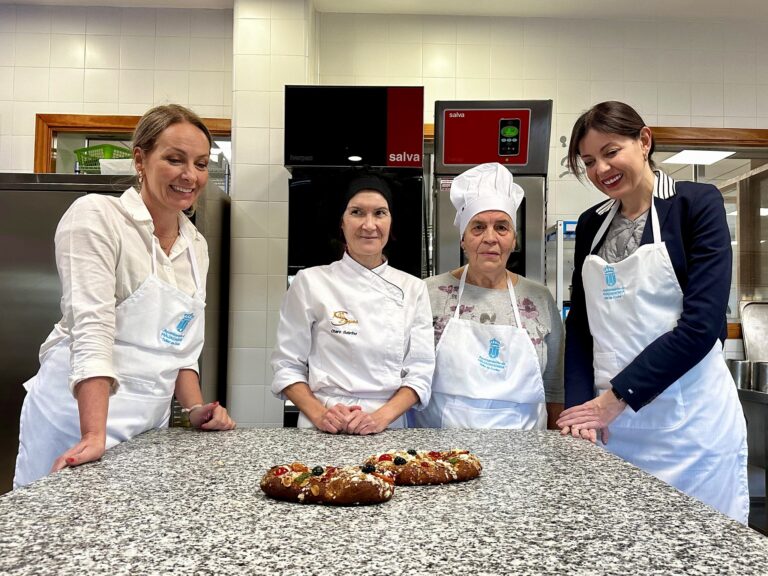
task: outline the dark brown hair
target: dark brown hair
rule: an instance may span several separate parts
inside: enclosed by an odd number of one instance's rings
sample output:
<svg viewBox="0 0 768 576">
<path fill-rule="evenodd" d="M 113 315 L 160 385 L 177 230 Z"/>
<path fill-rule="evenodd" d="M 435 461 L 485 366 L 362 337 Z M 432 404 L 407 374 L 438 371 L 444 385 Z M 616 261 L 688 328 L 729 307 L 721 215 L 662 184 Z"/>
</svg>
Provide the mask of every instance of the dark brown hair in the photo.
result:
<svg viewBox="0 0 768 576">
<path fill-rule="evenodd" d="M 580 156 L 579 147 L 582 140 L 590 129 L 607 134 L 614 134 L 639 139 L 642 128 L 647 127 L 640 115 L 630 106 L 624 103 L 616 101 L 607 101 L 595 105 L 579 117 L 572 130 L 568 153 L 568 168 L 580 179 L 583 174 L 578 162 Z M 655 148 L 655 142 L 651 133 L 651 142 L 648 154 L 649 167 L 654 168 L 655 164 L 651 157 Z"/>
</svg>

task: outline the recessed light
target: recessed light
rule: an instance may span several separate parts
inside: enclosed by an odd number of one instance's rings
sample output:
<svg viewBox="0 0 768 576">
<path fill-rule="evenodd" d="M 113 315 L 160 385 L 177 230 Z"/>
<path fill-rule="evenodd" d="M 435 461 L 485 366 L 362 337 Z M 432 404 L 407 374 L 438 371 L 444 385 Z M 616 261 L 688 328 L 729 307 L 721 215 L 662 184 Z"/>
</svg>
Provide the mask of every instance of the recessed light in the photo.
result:
<svg viewBox="0 0 768 576">
<path fill-rule="evenodd" d="M 358 162 L 362 160 L 362 157 L 355 155 L 353 155 L 348 157 L 348 160 L 354 162 Z"/>
<path fill-rule="evenodd" d="M 663 164 L 682 164 L 705 165 L 710 165 L 735 154 L 735 151 L 698 150 L 697 150 L 684 150 L 662 161 Z"/>
</svg>

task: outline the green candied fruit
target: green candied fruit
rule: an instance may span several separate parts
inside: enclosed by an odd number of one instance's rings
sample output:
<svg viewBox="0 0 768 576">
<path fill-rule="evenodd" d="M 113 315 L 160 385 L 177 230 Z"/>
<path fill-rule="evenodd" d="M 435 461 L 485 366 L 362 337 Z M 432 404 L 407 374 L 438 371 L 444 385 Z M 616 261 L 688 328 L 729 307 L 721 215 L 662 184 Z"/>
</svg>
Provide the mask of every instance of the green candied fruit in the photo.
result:
<svg viewBox="0 0 768 576">
<path fill-rule="evenodd" d="M 322 475 L 324 471 L 323 467 L 319 466 L 317 466 L 312 469 L 312 475 L 317 476 L 318 476 Z"/>
<path fill-rule="evenodd" d="M 305 481 L 305 480 L 311 476 L 311 472 L 305 472 L 301 474 L 294 480 L 294 483 L 300 484 Z"/>
<path fill-rule="evenodd" d="M 406 464 L 406 460 L 403 458 L 399 456 L 398 456 L 394 458 L 394 464 L 398 465 L 402 465 Z"/>
<path fill-rule="evenodd" d="M 457 458 L 451 458 L 447 461 L 451 464 L 454 465 L 458 463 L 459 461 L 459 459 Z"/>
</svg>

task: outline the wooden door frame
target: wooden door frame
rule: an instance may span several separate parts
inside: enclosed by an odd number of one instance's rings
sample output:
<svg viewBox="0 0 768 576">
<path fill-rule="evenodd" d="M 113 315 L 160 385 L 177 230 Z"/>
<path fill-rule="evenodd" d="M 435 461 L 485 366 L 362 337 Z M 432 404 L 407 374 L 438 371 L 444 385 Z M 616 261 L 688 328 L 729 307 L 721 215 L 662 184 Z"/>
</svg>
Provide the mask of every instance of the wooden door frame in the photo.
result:
<svg viewBox="0 0 768 576">
<path fill-rule="evenodd" d="M 141 116 L 109 115 L 53 114 L 37 114 L 36 119 L 33 169 L 35 173 L 48 173 L 56 171 L 52 153 L 54 140 L 57 133 L 68 132 L 99 132 L 132 133 Z M 203 121 L 213 136 L 231 136 L 231 120 L 219 118 L 204 118 Z"/>
</svg>

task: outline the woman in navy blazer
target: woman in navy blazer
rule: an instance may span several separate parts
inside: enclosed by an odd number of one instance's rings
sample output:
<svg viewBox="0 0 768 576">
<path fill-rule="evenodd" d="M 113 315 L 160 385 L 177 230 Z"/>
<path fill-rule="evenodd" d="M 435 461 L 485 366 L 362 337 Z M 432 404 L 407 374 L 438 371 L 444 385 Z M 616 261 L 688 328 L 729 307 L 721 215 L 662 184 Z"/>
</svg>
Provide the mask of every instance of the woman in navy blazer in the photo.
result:
<svg viewBox="0 0 768 576">
<path fill-rule="evenodd" d="M 610 199 L 582 213 L 578 222 L 570 312 L 566 322 L 565 409 L 558 422 L 563 433 L 597 442 L 598 435 L 607 449 L 680 489 L 746 524 L 749 504 L 746 476 L 746 430 L 742 410 L 722 353 L 722 341 L 726 335 L 726 313 L 731 277 L 732 254 L 722 195 L 713 185 L 675 181 L 653 167 L 653 135 L 634 109 L 620 102 L 603 102 L 582 115 L 574 126 L 569 151 L 569 166 L 580 178 L 584 175 Z"/>
</svg>

